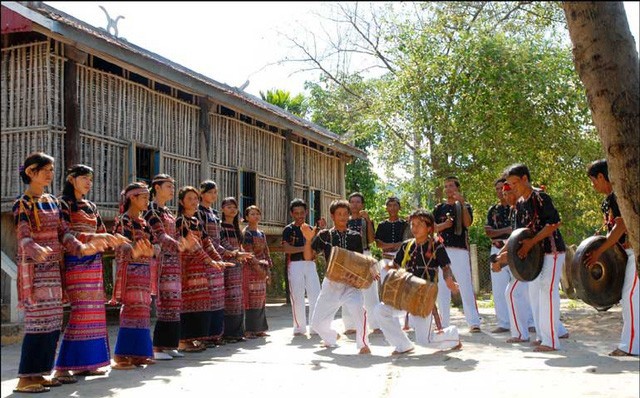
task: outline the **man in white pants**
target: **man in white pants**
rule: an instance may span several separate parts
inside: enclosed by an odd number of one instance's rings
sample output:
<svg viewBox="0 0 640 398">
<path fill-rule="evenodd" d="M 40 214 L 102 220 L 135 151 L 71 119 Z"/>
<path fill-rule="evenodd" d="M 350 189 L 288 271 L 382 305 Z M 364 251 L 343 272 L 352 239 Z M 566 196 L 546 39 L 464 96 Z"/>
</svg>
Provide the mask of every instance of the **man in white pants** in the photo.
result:
<svg viewBox="0 0 640 398">
<path fill-rule="evenodd" d="M 361 235 L 363 243 L 363 255 L 372 256 L 368 246 L 374 241 L 375 231 L 375 227 L 366 210 L 364 210 L 364 197 L 359 191 L 351 194 L 348 198 L 350 210 L 350 217 L 347 225 L 349 229 L 357 232 Z M 362 292 L 364 299 L 364 305 L 369 315 L 368 322 L 369 327 L 372 329 L 374 334 L 383 333 L 380 329 L 374 313 L 374 309 L 380 301 L 379 297 L 378 282 L 372 284 L 367 289 L 363 289 Z M 345 335 L 350 335 L 355 334 L 355 326 L 353 317 L 348 308 L 344 306 L 342 308 L 342 317 L 345 329 Z"/>
<path fill-rule="evenodd" d="M 453 175 L 444 179 L 444 191 L 447 201 L 437 204 L 433 212 L 436 223 L 436 231 L 442 239 L 451 262 L 451 268 L 454 276 L 459 286 L 465 318 L 471 333 L 480 333 L 480 320 L 471 278 L 471 268 L 469 252 L 468 227 L 473 223 L 473 211 L 471 205 L 467 203 L 459 191 L 460 184 L 458 178 Z M 440 312 L 443 327 L 449 326 L 451 293 L 446 287 L 441 269 L 438 284 L 438 297 L 437 301 Z M 460 202 L 461 214 L 456 215 L 456 202 Z M 461 226 L 457 232 L 456 225 Z"/>
<path fill-rule="evenodd" d="M 364 308 L 362 291 L 350 285 L 340 282 L 333 281 L 325 277 L 320 291 L 311 322 L 311 326 L 321 337 L 325 347 L 335 347 L 339 335 L 332 327 L 332 322 L 340 306 L 347 306 L 353 315 L 356 330 L 356 346 L 361 354 L 370 354 L 367 326 L 367 313 Z M 334 200 L 330 205 L 330 212 L 334 227 L 330 229 L 325 229 L 318 232 L 317 228 L 304 224 L 301 228 L 305 238 L 304 254 L 305 260 L 312 260 L 317 252 L 322 252 L 328 261 L 332 248 L 336 247 L 362 253 L 362 242 L 360 234 L 347 228 L 347 222 L 349 218 L 349 203 L 345 200 Z"/>
<path fill-rule="evenodd" d="M 410 219 L 411 230 L 416 238 L 405 241 L 401 246 L 393 262 L 393 268 L 397 269 L 404 267 L 416 277 L 433 282 L 438 274 L 438 269 L 443 270 L 446 287 L 455 293 L 458 289 L 458 285 L 454 282 L 447 253 L 445 247 L 433 237 L 435 222 L 433 216 L 424 209 L 418 209 L 411 214 Z M 426 317 L 410 315 L 410 321 L 414 328 L 416 344 L 440 350 L 457 348 L 461 347 L 457 328 L 453 325 L 441 330 L 434 328 L 432 312 Z M 413 345 L 402 328 L 398 318 L 404 316 L 406 312 L 391 305 L 400 303 L 380 303 L 377 307 L 377 315 L 386 340 L 395 348 L 391 355 L 398 355 L 408 353 L 414 350 Z"/>
<path fill-rule="evenodd" d="M 536 346 L 535 351 L 540 352 L 556 351 L 560 348 L 559 340 L 561 333 L 559 283 L 565 256 L 565 245 L 559 229 L 561 219 L 549 195 L 544 191 L 533 188 L 530 182 L 531 178 L 527 166 L 523 164 L 516 164 L 509 167 L 506 172 L 507 182 L 519 198 L 516 204 L 516 228 L 530 228 L 533 233 L 532 238 L 521 240 L 521 245 L 515 254 L 521 258 L 526 258 L 532 248 L 541 241 L 544 256 L 542 269 L 539 275 L 534 280 L 529 282 L 529 294 L 536 331 L 537 339 L 532 344 Z M 501 263 L 506 262 L 507 249 L 501 253 Z"/>
<path fill-rule="evenodd" d="M 506 178 L 501 178 L 495 181 L 494 186 L 499 203 L 492 205 L 489 209 L 487 215 L 487 222 L 484 228 L 486 234 L 491 240 L 491 244 L 490 255 L 498 254 L 500 250 L 505 244 L 512 230 L 509 218 L 511 207 L 507 202 L 503 194 L 503 188 Z M 494 304 L 494 309 L 496 316 L 497 326 L 491 333 L 502 333 L 509 332 L 510 328 L 510 319 L 508 305 L 505 293 L 508 284 L 511 278 L 511 273 L 508 267 L 504 267 L 496 271 L 494 270 L 490 273 Z"/>
<path fill-rule="evenodd" d="M 626 226 L 619 209 L 616 196 L 608 176 L 608 166 L 605 159 L 592 162 L 587 169 L 587 173 L 595 190 L 600 193 L 607 195 L 601 207 L 604 215 L 604 223 L 608 231 L 606 241 L 597 249 L 587 255 L 587 266 L 593 266 L 604 252 L 619 242 L 628 255 L 623 286 L 621 303 L 623 323 L 620 342 L 617 348 L 608 355 L 613 356 L 638 356 L 640 349 L 640 318 L 638 314 L 640 282 L 638 276 L 635 260 L 634 250 L 630 247 L 626 230 Z"/>
<path fill-rule="evenodd" d="M 290 213 L 294 221 L 283 229 L 282 238 L 283 250 L 287 257 L 287 273 L 289 281 L 289 287 L 292 310 L 294 336 L 301 336 L 307 334 L 307 321 L 305 299 L 305 290 L 309 301 L 309 324 L 311 319 L 320 290 L 320 284 L 315 262 L 304 259 L 304 248 L 305 240 L 300 228 L 304 223 L 308 212 L 307 205 L 302 199 L 294 199 L 289 205 Z M 313 334 L 313 330 L 308 331 Z"/>
</svg>

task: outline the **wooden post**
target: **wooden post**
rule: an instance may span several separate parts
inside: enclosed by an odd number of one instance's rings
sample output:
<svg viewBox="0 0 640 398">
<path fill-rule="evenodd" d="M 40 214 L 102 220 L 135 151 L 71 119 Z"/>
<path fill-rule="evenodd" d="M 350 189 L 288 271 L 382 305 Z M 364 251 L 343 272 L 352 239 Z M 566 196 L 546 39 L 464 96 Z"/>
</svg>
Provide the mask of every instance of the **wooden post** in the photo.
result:
<svg viewBox="0 0 640 398">
<path fill-rule="evenodd" d="M 79 111 L 77 92 L 77 65 L 76 61 L 69 58 L 64 64 L 64 105 L 65 131 L 64 146 L 65 163 L 64 165 L 65 169 L 73 165 L 81 162 L 80 157 Z"/>
<path fill-rule="evenodd" d="M 285 153 L 285 189 L 287 212 L 287 217 L 289 213 L 288 206 L 294 198 L 294 162 L 292 138 L 292 130 L 285 130 L 285 136 L 284 147 Z M 291 303 L 290 299 L 288 273 L 286 268 L 288 266 L 285 253 L 285 269 L 283 273 L 285 281 L 285 289 L 286 303 L 289 304 Z"/>
<path fill-rule="evenodd" d="M 471 273 L 474 293 L 477 295 L 480 289 L 479 272 L 478 268 L 477 249 L 477 244 L 471 244 L 469 253 L 471 265 Z"/>
<path fill-rule="evenodd" d="M 206 97 L 198 97 L 198 101 L 200 106 L 199 133 L 201 165 L 200 170 L 200 181 L 208 180 L 211 178 L 210 173 L 210 159 L 209 155 L 211 142 L 211 135 L 209 119 L 210 103 Z"/>
</svg>

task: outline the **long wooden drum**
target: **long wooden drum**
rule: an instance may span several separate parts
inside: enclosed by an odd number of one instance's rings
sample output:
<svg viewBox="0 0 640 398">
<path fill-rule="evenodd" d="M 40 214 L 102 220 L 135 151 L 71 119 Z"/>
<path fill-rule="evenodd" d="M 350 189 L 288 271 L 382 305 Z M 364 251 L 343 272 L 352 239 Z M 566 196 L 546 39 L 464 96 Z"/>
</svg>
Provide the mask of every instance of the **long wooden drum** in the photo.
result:
<svg viewBox="0 0 640 398">
<path fill-rule="evenodd" d="M 394 269 L 389 271 L 383 283 L 381 301 L 397 309 L 406 311 L 413 315 L 422 317 L 426 317 L 431 314 L 437 297 L 438 288 L 437 284 L 415 276 L 409 272 L 400 269 L 398 270 Z"/>
<path fill-rule="evenodd" d="M 358 289 L 367 289 L 374 281 L 372 270 L 374 270 L 378 261 L 371 257 L 335 246 L 332 249 L 326 273 L 326 277 L 333 281 L 348 284 Z"/>
</svg>

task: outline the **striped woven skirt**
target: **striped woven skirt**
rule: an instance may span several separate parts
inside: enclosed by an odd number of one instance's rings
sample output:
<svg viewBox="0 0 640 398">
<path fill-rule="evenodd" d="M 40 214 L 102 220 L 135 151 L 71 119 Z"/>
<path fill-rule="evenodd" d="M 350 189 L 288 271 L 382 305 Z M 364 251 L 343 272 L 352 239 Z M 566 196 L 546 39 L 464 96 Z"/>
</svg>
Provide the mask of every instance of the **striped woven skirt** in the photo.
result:
<svg viewBox="0 0 640 398">
<path fill-rule="evenodd" d="M 268 328 L 266 313 L 266 281 L 264 277 L 249 266 L 245 266 L 243 272 L 243 291 L 245 314 L 245 331 L 254 333 L 265 332 Z"/>
<path fill-rule="evenodd" d="M 156 302 L 157 308 L 157 320 L 154 328 L 153 339 L 153 347 L 160 349 L 176 349 L 179 344 L 181 323 L 180 317 L 182 302 L 182 273 L 179 255 L 176 253 L 164 253 L 161 263 L 159 265 L 159 273 L 158 294 Z"/>
<path fill-rule="evenodd" d="M 151 280 L 149 264 L 139 263 L 121 264 L 126 267 L 126 284 L 123 288 L 122 306 L 120 312 L 120 327 L 117 338 L 114 353 L 116 355 L 142 359 L 153 357 L 152 343 L 150 329 Z"/>
<path fill-rule="evenodd" d="M 71 304 L 70 319 L 65 329 L 56 364 L 56 370 L 71 370 L 76 371 L 93 370 L 108 365 L 110 361 L 110 351 L 106 321 L 102 258 L 100 254 L 86 257 L 65 256 L 65 270 L 64 274 L 66 291 Z"/>
<path fill-rule="evenodd" d="M 224 337 L 235 338 L 244 337 L 244 314 L 243 291 L 242 281 L 243 277 L 243 267 L 242 263 L 236 262 L 237 266 L 225 268 L 224 275 L 225 300 L 224 317 Z"/>
</svg>

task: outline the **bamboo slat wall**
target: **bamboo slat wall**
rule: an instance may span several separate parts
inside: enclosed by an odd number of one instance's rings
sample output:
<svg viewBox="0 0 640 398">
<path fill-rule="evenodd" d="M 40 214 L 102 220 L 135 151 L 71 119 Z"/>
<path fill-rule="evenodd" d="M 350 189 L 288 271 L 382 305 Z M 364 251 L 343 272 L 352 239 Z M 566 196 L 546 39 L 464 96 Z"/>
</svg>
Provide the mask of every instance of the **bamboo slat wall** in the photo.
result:
<svg viewBox="0 0 640 398">
<path fill-rule="evenodd" d="M 18 170 L 27 155 L 34 151 L 43 151 L 55 157 L 57 162 L 55 170 L 54 191 L 62 182 L 62 170 L 64 163 L 62 93 L 63 59 L 56 55 L 60 50 L 59 45 L 50 41 L 43 41 L 3 48 L 1 53 L 0 70 L 1 145 L 2 157 L 0 168 L 2 177 L 1 194 L 4 211 L 9 210 L 12 202 L 24 189 Z"/>
<path fill-rule="evenodd" d="M 201 107 L 183 101 L 126 78 L 76 63 L 78 80 L 77 88 L 80 140 L 80 161 L 95 168 L 94 185 L 89 198 L 110 213 L 116 210 L 120 191 L 128 182 L 131 144 L 153 147 L 161 153 L 160 172 L 172 175 L 179 186 L 188 185 L 200 186 L 199 115 Z M 1 70 L 2 148 L 2 199 L 4 212 L 23 188 L 18 175 L 18 167 L 27 154 L 35 150 L 45 151 L 56 158 L 56 182 L 53 186 L 54 193 L 59 194 L 63 182 L 64 148 L 64 59 L 61 55 L 63 45 L 54 40 L 2 48 Z M 262 209 L 263 225 L 284 226 L 289 222 L 284 157 L 285 138 L 281 135 L 229 116 L 208 113 L 211 132 L 210 173 L 218 185 L 219 201 L 228 196 L 239 197 L 239 171 L 255 172 L 257 205 Z M 328 219 L 330 201 L 342 196 L 342 160 L 294 141 L 294 189 L 296 197 L 305 198 L 305 189 L 322 190 L 322 215 Z"/>
<path fill-rule="evenodd" d="M 52 43 L 47 41 L 4 48 L 1 53 L 1 94 L 0 98 L 1 116 L 0 121 L 2 130 L 27 127 L 46 126 L 52 128 L 63 129 L 64 124 L 62 111 L 63 59 L 55 55 L 57 48 L 51 53 L 50 48 Z"/>
<path fill-rule="evenodd" d="M 164 152 L 189 158 L 199 159 L 198 141 L 198 107 L 178 100 L 168 95 L 152 90 L 145 86 L 105 72 L 78 65 L 78 95 L 80 114 L 80 129 L 120 140 L 131 140 L 154 147 L 162 148 Z"/>
<path fill-rule="evenodd" d="M 58 188 L 62 187 L 63 177 L 64 153 L 64 131 L 45 129 L 40 129 L 13 131 L 2 131 L 1 138 L 1 144 L 2 160 L 0 163 L 0 167 L 2 178 L 2 203 L 11 202 L 24 191 L 24 186 L 19 176 L 19 167 L 27 156 L 36 149 L 43 151 L 56 159 L 55 169 L 55 177 L 53 185 L 53 193 L 58 195 Z M 11 209 L 3 206 L 2 211 Z M 8 207 L 12 204 L 6 203 Z"/>
</svg>

